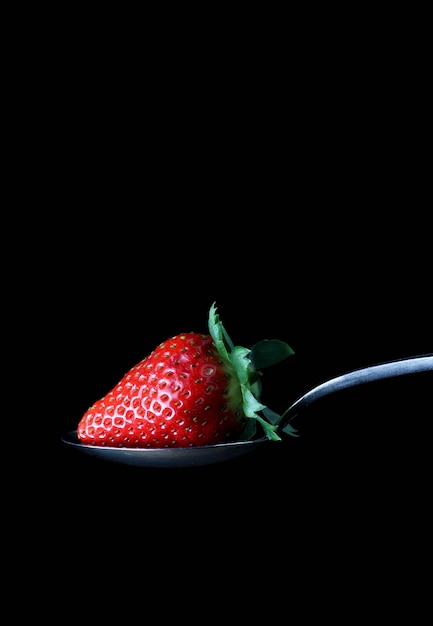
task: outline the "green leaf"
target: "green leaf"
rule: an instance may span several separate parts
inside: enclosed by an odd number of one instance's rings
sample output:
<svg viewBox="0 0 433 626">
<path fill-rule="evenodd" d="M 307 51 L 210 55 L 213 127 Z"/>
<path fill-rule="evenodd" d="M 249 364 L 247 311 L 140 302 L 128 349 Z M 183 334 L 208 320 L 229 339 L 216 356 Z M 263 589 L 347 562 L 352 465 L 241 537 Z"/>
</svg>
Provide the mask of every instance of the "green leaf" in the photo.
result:
<svg viewBox="0 0 433 626">
<path fill-rule="evenodd" d="M 262 410 L 263 413 L 266 418 L 271 424 L 276 425 L 278 424 L 281 418 L 281 416 L 272 410 L 265 406 Z"/>
<path fill-rule="evenodd" d="M 232 364 L 236 371 L 239 380 L 241 384 L 247 385 L 249 380 L 248 372 L 250 363 L 249 355 L 251 351 L 249 349 L 239 346 L 235 346 L 230 355 L 230 359 Z"/>
<path fill-rule="evenodd" d="M 251 349 L 251 359 L 255 368 L 262 369 L 276 364 L 282 361 L 288 357 L 294 354 L 294 350 L 284 341 L 274 339 L 272 340 L 263 340 L 253 345 Z"/>
<path fill-rule="evenodd" d="M 246 385 L 241 384 L 241 388 L 243 397 L 243 409 L 246 416 L 252 418 L 257 417 L 257 412 L 265 408 L 265 406 L 256 399 L 253 394 L 250 390 Z"/>
<path fill-rule="evenodd" d="M 220 355 L 226 360 L 231 361 L 227 350 L 225 340 L 228 344 L 230 350 L 233 345 L 222 324 L 216 309 L 216 304 L 215 302 L 210 306 L 208 325 L 210 334 Z"/>
<path fill-rule="evenodd" d="M 292 436 L 297 437 L 299 436 L 297 431 L 294 427 L 289 424 L 287 424 L 280 430 L 285 433 Z"/>
<path fill-rule="evenodd" d="M 278 435 L 277 431 L 277 427 L 268 423 L 268 422 L 259 416 L 256 417 L 257 421 L 258 420 L 262 427 L 267 438 L 274 441 L 281 441 L 281 437 Z"/>
<path fill-rule="evenodd" d="M 224 327 L 217 312 L 215 301 L 210 308 L 208 324 L 211 337 L 220 356 L 235 370 L 239 383 L 242 396 L 244 415 L 249 418 L 243 432 L 243 438 L 253 439 L 257 432 L 257 424 L 260 424 L 267 438 L 274 441 L 279 441 L 278 424 L 282 417 L 260 402 L 261 388 L 260 369 L 279 363 L 295 352 L 288 344 L 279 340 L 264 340 L 257 343 L 251 349 L 234 345 Z M 290 426 L 286 432 L 293 435 L 296 431 Z"/>
</svg>

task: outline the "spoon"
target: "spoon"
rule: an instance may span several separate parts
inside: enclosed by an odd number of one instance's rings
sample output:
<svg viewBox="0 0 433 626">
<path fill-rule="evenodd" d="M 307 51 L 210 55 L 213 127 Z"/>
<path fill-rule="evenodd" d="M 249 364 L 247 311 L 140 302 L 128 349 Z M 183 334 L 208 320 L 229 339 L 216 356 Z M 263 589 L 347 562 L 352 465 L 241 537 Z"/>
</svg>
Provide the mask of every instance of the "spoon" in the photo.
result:
<svg viewBox="0 0 433 626">
<path fill-rule="evenodd" d="M 233 441 L 219 444 L 188 448 L 118 448 L 103 446 L 93 446 L 80 443 L 76 430 L 66 433 L 62 438 L 62 442 L 75 449 L 87 454 L 104 460 L 133 466 L 146 467 L 175 468 L 201 466 L 226 461 L 252 451 L 259 446 L 271 441 L 265 436 L 257 439 Z M 433 354 L 429 354 L 396 360 L 357 369 L 330 379 L 312 388 L 292 403 L 284 413 L 278 428 L 282 431 L 298 413 L 314 402 L 337 391 L 365 383 L 403 375 L 433 370 Z"/>
</svg>

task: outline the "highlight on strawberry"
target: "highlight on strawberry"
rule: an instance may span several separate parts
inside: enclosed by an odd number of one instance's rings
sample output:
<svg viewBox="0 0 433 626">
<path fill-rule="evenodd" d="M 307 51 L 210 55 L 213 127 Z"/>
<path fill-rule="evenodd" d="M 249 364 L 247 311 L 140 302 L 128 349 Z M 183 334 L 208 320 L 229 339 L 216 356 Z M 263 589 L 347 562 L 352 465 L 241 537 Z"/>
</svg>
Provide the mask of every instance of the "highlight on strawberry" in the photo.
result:
<svg viewBox="0 0 433 626">
<path fill-rule="evenodd" d="M 140 448 L 192 447 L 210 445 L 237 440 L 248 440 L 261 436 L 275 441 L 281 439 L 278 433 L 278 423 L 282 417 L 260 402 L 262 388 L 261 377 L 263 369 L 281 362 L 295 352 L 286 342 L 274 339 L 261 341 L 248 348 L 234 345 L 221 321 L 214 301 L 210 308 L 208 320 L 209 335 L 191 332 L 176 335 L 161 343 L 147 356 L 128 371 L 113 389 L 89 408 L 78 423 L 77 435 L 81 443 L 96 446 Z M 283 432 L 297 437 L 296 429 L 286 425 Z"/>
</svg>

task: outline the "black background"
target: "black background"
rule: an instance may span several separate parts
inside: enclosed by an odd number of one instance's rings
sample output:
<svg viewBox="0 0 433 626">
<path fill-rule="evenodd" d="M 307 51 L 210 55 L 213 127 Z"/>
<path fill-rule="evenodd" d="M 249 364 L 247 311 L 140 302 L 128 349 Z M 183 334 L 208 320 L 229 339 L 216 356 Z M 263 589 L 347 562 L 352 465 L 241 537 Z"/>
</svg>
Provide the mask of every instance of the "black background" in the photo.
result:
<svg viewBox="0 0 433 626">
<path fill-rule="evenodd" d="M 108 62 L 77 61 L 73 46 L 58 62 L 39 65 L 33 95 L 43 105 L 28 123 L 26 187 L 38 208 L 23 219 L 26 231 L 19 286 L 27 304 L 21 308 L 20 381 L 31 398 L 20 416 L 31 450 L 23 479 L 28 527 L 36 572 L 43 561 L 62 585 L 60 593 L 71 611 L 104 575 L 118 577 L 116 590 L 123 599 L 131 592 L 131 572 L 139 571 L 155 594 L 171 577 L 194 598 L 209 596 L 208 582 L 221 570 L 225 575 L 225 602 L 211 602 L 216 615 L 235 594 L 239 580 L 253 578 L 281 593 L 294 586 L 319 589 L 332 564 L 346 595 L 359 593 L 348 582 L 361 564 L 375 580 L 369 594 L 379 594 L 380 572 L 416 552 L 416 534 L 401 521 L 410 517 L 419 529 L 425 519 L 427 456 L 422 453 L 431 419 L 431 373 L 375 383 L 325 398 L 296 419 L 299 438 L 288 438 L 231 461 L 202 468 L 162 469 L 124 467 L 82 455 L 61 443 L 62 434 L 74 428 L 89 405 L 110 390 L 126 371 L 167 337 L 188 330 L 206 332 L 209 307 L 215 301 L 225 326 L 235 343 L 248 346 L 265 337 L 287 340 L 296 354 L 267 374 L 263 397 L 278 412 L 315 384 L 348 370 L 398 358 L 433 352 L 431 325 L 431 230 L 426 198 L 430 198 L 430 176 L 421 153 L 423 94 L 413 95 L 414 116 L 401 101 L 401 63 L 394 77 L 360 73 L 361 64 L 344 68 L 321 63 L 319 54 L 297 72 L 290 70 L 290 94 L 279 70 L 254 64 L 249 77 L 235 71 L 232 80 L 210 71 L 190 74 L 168 62 L 171 74 L 146 71 L 145 90 L 134 69 Z M 121 601 L 105 596 L 103 604 L 118 608 Z M 286 578 L 278 584 L 275 571 L 282 567 Z"/>
<path fill-rule="evenodd" d="M 283 338 L 296 353 L 267 376 L 264 392 L 268 405 L 279 411 L 318 382 L 357 367 L 433 351 L 429 286 L 430 249 L 423 217 L 412 213 L 413 188 L 400 190 L 407 198 L 398 217 L 390 201 L 377 203 L 376 182 L 342 165 L 337 174 L 325 167 L 326 153 L 316 163 L 304 162 L 299 177 L 279 154 L 269 162 L 237 155 L 229 159 L 232 175 L 226 176 L 229 149 L 221 146 L 209 165 L 204 166 L 199 152 L 187 167 L 178 167 L 184 156 L 179 153 L 169 167 L 161 163 L 159 176 L 151 182 L 145 165 L 130 173 L 127 160 L 119 180 L 110 188 L 120 158 L 99 160 L 101 152 L 87 163 L 97 171 L 84 183 L 81 170 L 63 175 L 57 201 L 62 208 L 62 222 L 54 226 L 44 257 L 42 287 L 48 296 L 37 303 L 41 361 L 34 367 L 42 377 L 36 403 L 42 416 L 36 425 L 32 418 L 30 433 L 38 443 L 38 465 L 44 476 L 35 489 L 51 516 L 43 522 L 55 538 L 54 561 L 60 571 L 79 558 L 81 576 L 92 586 L 94 576 L 79 556 L 85 552 L 98 572 L 113 569 L 112 559 L 126 559 L 128 570 L 143 558 L 151 569 L 167 559 L 171 573 L 180 576 L 192 559 L 196 591 L 216 572 L 202 564 L 210 556 L 236 578 L 252 571 L 270 576 L 280 566 L 297 584 L 314 585 L 306 563 L 314 563 L 318 588 L 332 561 L 348 572 L 355 564 L 396 560 L 395 529 L 406 514 L 425 519 L 427 460 L 421 452 L 431 421 L 431 374 L 377 383 L 332 396 L 313 406 L 295 421 L 300 435 L 223 464 L 193 469 L 154 469 L 123 467 L 88 457 L 66 448 L 60 441 L 62 433 L 74 428 L 91 402 L 107 392 L 131 366 L 167 337 L 185 330 L 206 331 L 209 306 L 216 300 L 222 320 L 235 343 L 247 346 L 262 338 Z M 402 181 L 389 170 L 380 184 L 381 195 Z M 65 585 L 65 593 L 79 582 Z M 213 151 L 211 138 L 205 152 Z"/>
</svg>

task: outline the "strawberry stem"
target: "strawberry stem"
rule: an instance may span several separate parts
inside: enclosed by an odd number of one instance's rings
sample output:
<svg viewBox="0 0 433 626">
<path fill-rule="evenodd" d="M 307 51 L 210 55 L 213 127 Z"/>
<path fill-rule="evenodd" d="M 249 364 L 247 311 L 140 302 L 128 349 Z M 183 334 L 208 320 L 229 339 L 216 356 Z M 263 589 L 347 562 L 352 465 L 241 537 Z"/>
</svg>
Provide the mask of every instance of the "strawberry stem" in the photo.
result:
<svg viewBox="0 0 433 626">
<path fill-rule="evenodd" d="M 208 323 L 209 331 L 218 352 L 223 359 L 230 364 L 237 374 L 241 390 L 243 403 L 243 412 L 248 419 L 248 423 L 244 430 L 243 435 L 250 439 L 256 435 L 256 425 L 259 424 L 267 438 L 274 441 L 282 439 L 278 433 L 278 424 L 282 417 L 260 402 L 261 389 L 259 369 L 265 368 L 278 363 L 294 353 L 291 347 L 285 342 L 278 340 L 265 340 L 257 343 L 250 349 L 234 345 L 223 325 L 214 302 L 210 307 Z M 297 436 L 295 428 L 285 432 L 293 436 Z"/>
</svg>

